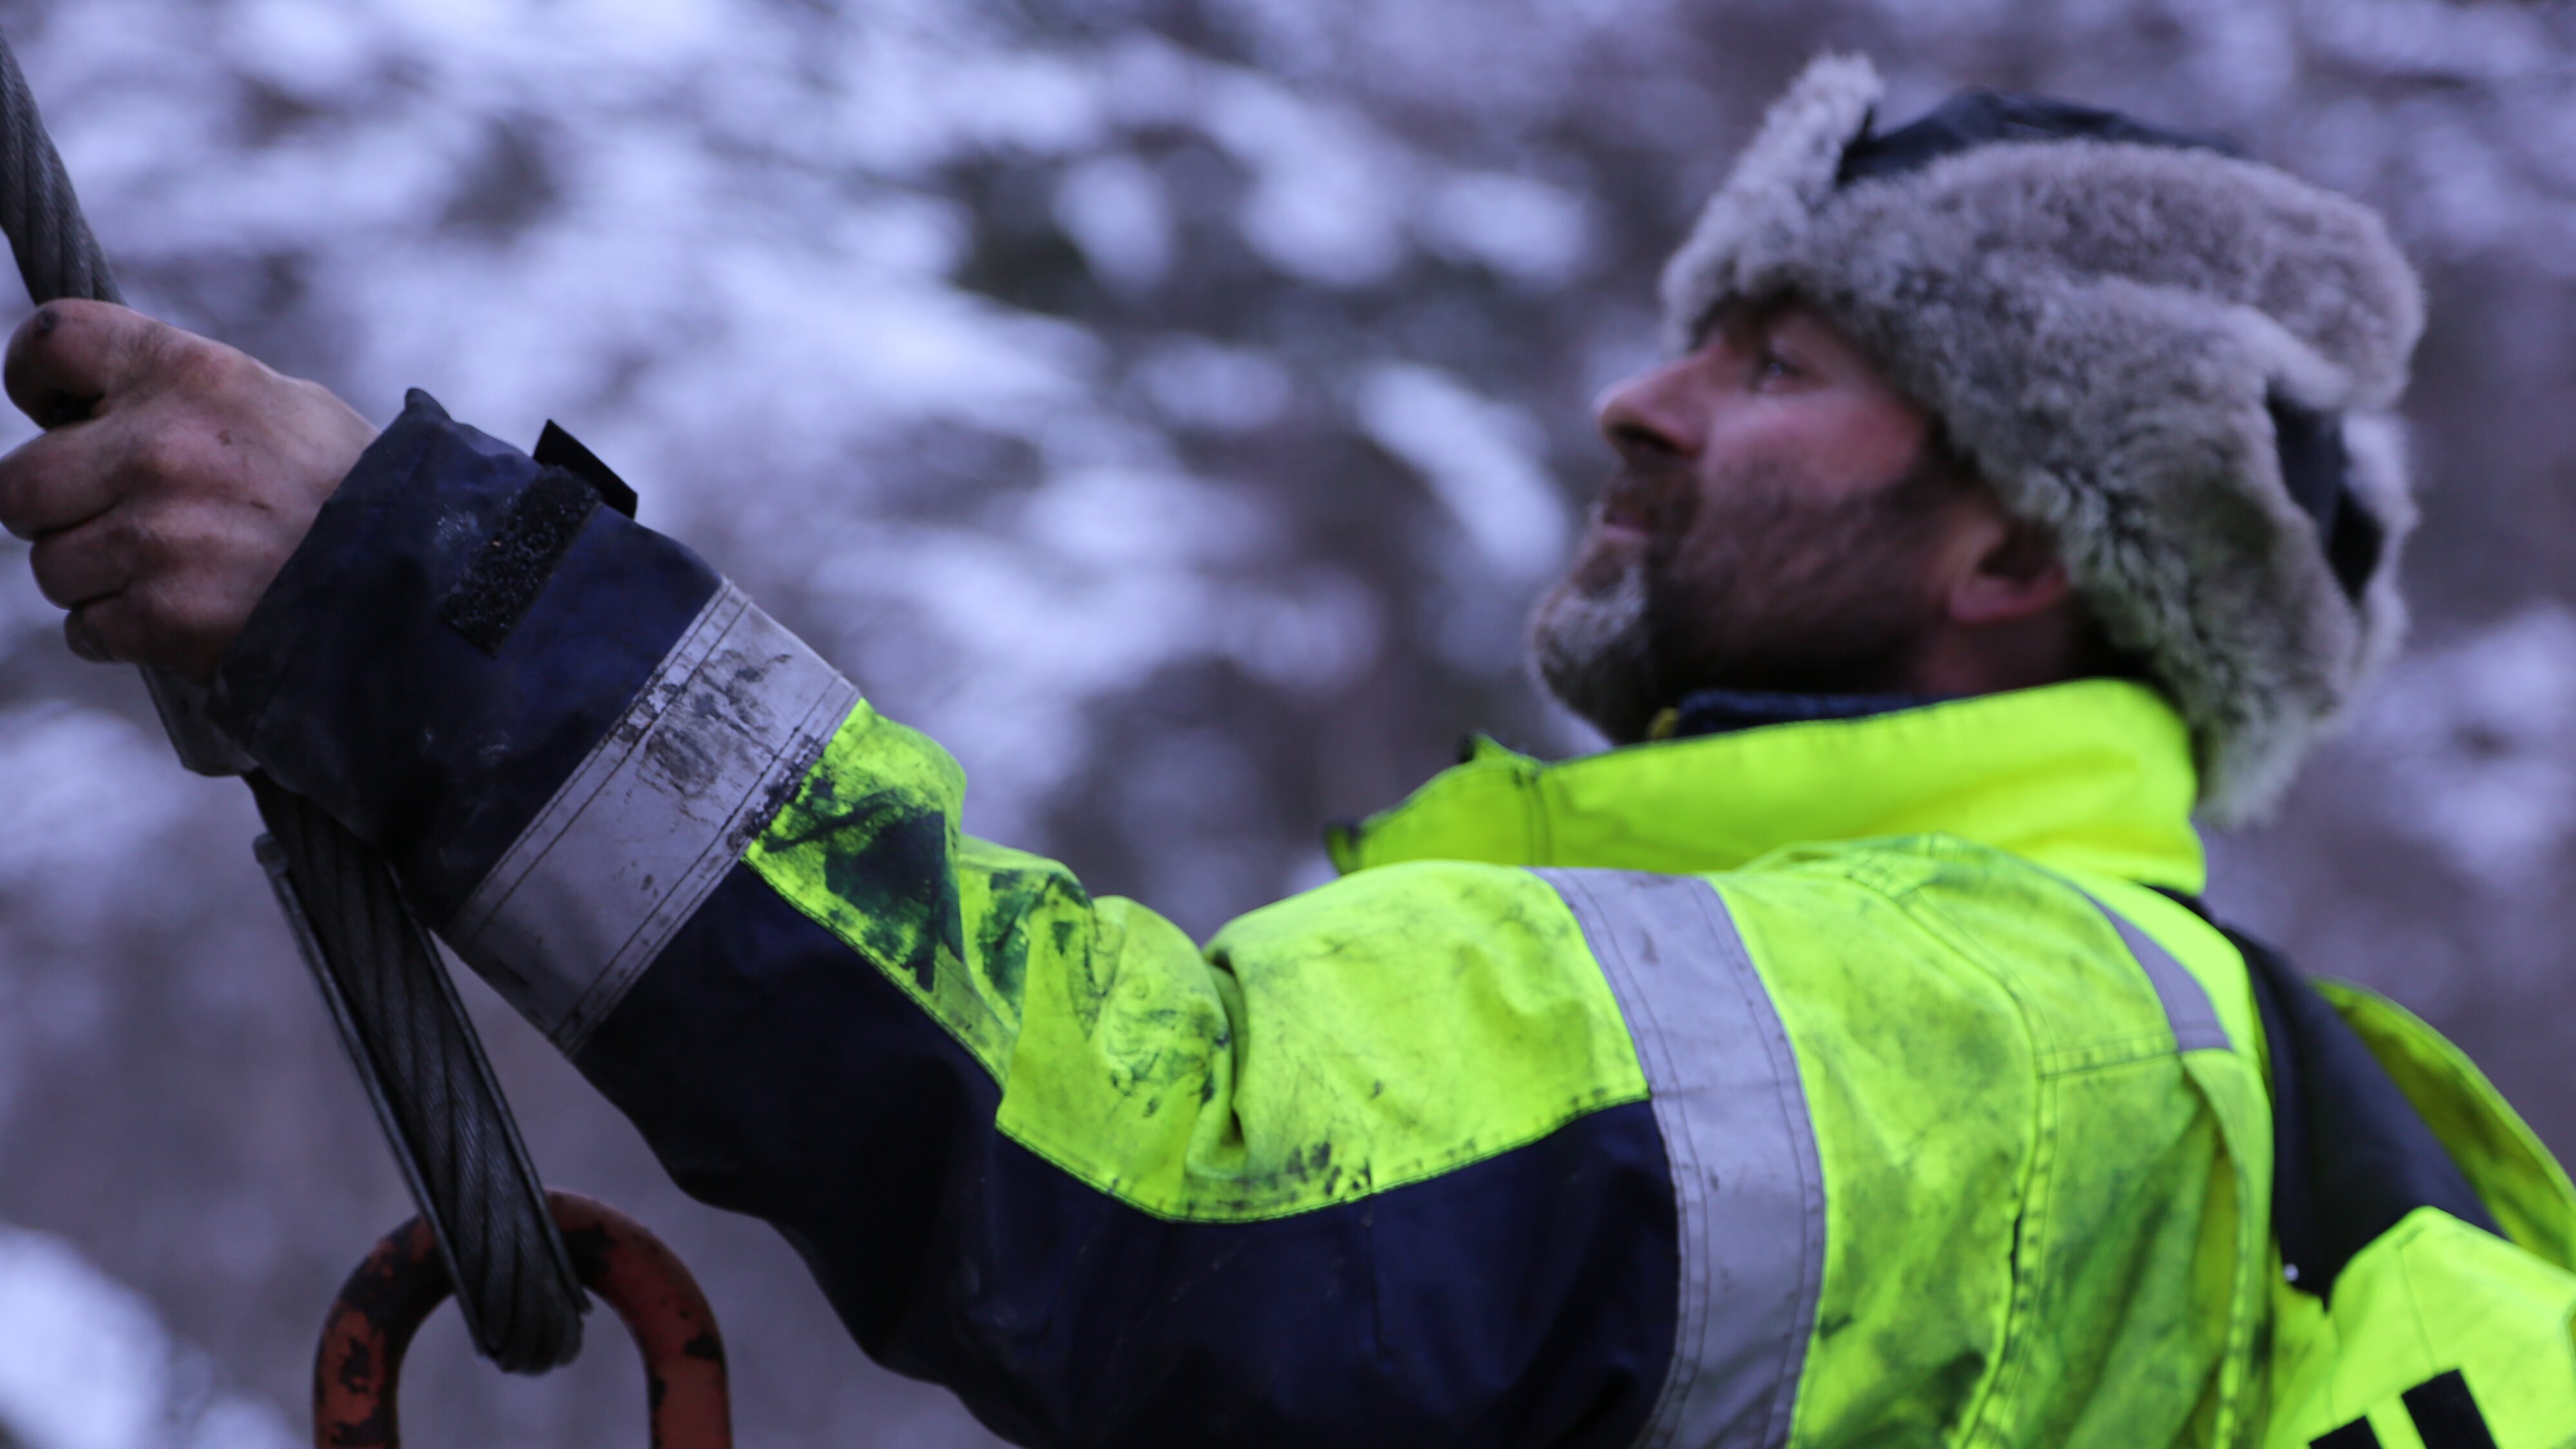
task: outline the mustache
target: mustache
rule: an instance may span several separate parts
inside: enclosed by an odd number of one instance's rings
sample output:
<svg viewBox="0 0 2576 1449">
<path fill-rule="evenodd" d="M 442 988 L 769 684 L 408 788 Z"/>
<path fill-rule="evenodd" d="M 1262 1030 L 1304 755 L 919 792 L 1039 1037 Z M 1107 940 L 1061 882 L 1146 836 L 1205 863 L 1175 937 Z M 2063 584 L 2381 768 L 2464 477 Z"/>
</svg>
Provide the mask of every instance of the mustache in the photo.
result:
<svg viewBox="0 0 2576 1449">
<path fill-rule="evenodd" d="M 1698 491 L 1687 465 L 1676 459 L 1671 462 L 1642 463 L 1628 462 L 1613 471 L 1603 485 L 1594 512 L 1603 522 L 1637 529 L 1663 536 L 1685 528 L 1698 507 Z"/>
</svg>

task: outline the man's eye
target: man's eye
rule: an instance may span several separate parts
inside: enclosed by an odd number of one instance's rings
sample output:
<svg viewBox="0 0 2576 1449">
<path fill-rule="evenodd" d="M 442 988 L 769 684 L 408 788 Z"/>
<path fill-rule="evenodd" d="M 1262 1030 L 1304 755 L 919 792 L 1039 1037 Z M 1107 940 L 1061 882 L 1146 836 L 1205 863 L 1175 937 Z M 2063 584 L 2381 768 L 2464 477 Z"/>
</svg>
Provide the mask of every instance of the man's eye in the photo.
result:
<svg viewBox="0 0 2576 1449">
<path fill-rule="evenodd" d="M 1754 385 L 1758 387 L 1795 378 L 1799 374 L 1796 366 L 1780 354 L 1766 350 L 1757 356 L 1753 376 Z"/>
</svg>

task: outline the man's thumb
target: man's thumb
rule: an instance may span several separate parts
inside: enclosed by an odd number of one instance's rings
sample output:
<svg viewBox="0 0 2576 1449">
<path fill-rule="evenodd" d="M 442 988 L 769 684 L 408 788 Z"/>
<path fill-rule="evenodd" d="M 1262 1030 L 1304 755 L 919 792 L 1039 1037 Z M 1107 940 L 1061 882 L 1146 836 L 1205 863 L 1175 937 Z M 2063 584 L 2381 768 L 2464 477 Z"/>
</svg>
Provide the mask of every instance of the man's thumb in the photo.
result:
<svg viewBox="0 0 2576 1449">
<path fill-rule="evenodd" d="M 94 416 L 119 395 L 132 389 L 160 351 L 157 343 L 165 325 L 117 304 L 62 298 L 39 307 L 12 335 L 0 373 L 10 401 L 42 427 L 50 428 Z"/>
</svg>

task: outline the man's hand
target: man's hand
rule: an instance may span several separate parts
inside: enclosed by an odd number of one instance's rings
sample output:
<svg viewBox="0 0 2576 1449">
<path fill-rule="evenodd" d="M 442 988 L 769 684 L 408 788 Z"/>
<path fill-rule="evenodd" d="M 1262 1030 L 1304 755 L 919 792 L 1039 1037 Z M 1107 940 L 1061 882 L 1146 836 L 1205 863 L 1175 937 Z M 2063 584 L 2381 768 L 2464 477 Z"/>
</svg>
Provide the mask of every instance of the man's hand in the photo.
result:
<svg viewBox="0 0 2576 1449">
<path fill-rule="evenodd" d="M 45 597 L 68 610 L 65 637 L 81 658 L 157 665 L 209 681 L 258 601 L 377 430 L 320 385 L 284 377 L 242 352 L 107 303 L 66 300 L 46 304 L 16 330 L 7 347 L 4 382 L 9 399 L 47 431 L 0 460 L 0 527 L 33 541 L 32 570 Z"/>
</svg>

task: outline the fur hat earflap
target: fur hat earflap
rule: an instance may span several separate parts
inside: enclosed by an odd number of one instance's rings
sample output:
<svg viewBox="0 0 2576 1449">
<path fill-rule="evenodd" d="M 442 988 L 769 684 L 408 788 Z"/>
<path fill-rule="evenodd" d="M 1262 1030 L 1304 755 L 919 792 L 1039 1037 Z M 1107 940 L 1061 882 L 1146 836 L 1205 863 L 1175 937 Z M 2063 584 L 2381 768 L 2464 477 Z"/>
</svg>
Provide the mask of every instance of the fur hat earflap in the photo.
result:
<svg viewBox="0 0 2576 1449">
<path fill-rule="evenodd" d="M 1817 59 L 1778 102 L 1664 275 L 1665 318 L 1676 346 L 1693 347 L 1726 304 L 1795 297 L 1835 322 L 1943 423 L 1947 437 L 2014 515 L 2054 530 L 2077 589 L 2114 644 L 2142 663 L 2190 724 L 2201 773 L 2201 814 L 2222 825 L 2262 813 L 2286 785 L 2307 748 L 2395 647 L 2405 621 L 2394 573 L 2414 513 L 2394 408 L 2423 319 L 2420 284 L 2372 210 L 2210 141 L 2062 102 L 1970 91 L 1895 132 L 1871 128 L 1881 83 L 1866 59 Z"/>
</svg>

